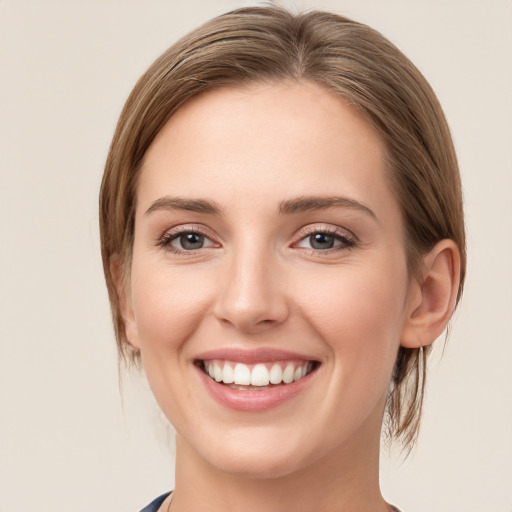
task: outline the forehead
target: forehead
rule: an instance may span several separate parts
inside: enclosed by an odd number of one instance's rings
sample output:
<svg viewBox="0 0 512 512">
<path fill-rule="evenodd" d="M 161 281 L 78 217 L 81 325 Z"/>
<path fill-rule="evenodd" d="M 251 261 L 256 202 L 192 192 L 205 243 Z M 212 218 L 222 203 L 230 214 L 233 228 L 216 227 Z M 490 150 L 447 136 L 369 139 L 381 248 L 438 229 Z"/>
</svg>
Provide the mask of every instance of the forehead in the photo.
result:
<svg viewBox="0 0 512 512">
<path fill-rule="evenodd" d="M 172 117 L 158 134 L 146 155 L 139 183 L 138 196 L 141 206 L 165 193 L 195 197 L 215 195 L 220 202 L 232 202 L 236 197 L 242 201 L 255 196 L 282 201 L 287 196 L 344 194 L 361 201 L 388 201 L 393 198 L 386 179 L 384 142 L 374 128 L 353 108 L 342 99 L 318 85 L 307 82 L 301 83 L 258 84 L 240 89 L 223 88 L 210 91 L 188 102 Z"/>
</svg>

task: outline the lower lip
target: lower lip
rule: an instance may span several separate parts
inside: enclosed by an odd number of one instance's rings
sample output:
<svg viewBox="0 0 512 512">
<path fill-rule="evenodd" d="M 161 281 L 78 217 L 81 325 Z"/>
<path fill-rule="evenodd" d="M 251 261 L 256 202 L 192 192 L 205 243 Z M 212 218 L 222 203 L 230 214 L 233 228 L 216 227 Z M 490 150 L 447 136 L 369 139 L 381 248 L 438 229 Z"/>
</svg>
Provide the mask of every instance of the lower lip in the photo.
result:
<svg viewBox="0 0 512 512">
<path fill-rule="evenodd" d="M 197 367 L 201 379 L 209 392 L 216 401 L 222 405 L 237 411 L 254 412 L 269 410 L 276 407 L 293 398 L 302 391 L 310 382 L 315 371 L 314 371 L 297 381 L 289 384 L 275 386 L 275 387 L 262 390 L 238 390 L 217 382 L 205 374 L 201 369 Z"/>
</svg>

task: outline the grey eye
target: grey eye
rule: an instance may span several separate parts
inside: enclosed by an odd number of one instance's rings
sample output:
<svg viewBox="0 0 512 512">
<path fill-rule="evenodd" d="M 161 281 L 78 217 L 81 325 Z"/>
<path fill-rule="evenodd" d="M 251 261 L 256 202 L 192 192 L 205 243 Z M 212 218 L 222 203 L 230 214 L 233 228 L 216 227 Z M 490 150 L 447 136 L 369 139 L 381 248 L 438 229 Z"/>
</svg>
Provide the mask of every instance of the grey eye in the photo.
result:
<svg viewBox="0 0 512 512">
<path fill-rule="evenodd" d="M 178 254 L 183 253 L 210 248 L 217 248 L 221 246 L 215 242 L 208 236 L 198 231 L 192 230 L 183 230 L 177 233 L 172 231 L 167 233 L 160 239 L 159 244 L 161 247 L 166 248 L 171 252 Z"/>
<path fill-rule="evenodd" d="M 333 248 L 336 240 L 334 236 L 324 233 L 314 233 L 308 237 L 309 239 L 310 246 L 314 249 L 320 250 Z"/>
<path fill-rule="evenodd" d="M 194 250 L 202 248 L 204 245 L 205 238 L 203 235 L 196 233 L 186 233 L 179 235 L 176 240 L 182 249 L 189 250 Z"/>
</svg>

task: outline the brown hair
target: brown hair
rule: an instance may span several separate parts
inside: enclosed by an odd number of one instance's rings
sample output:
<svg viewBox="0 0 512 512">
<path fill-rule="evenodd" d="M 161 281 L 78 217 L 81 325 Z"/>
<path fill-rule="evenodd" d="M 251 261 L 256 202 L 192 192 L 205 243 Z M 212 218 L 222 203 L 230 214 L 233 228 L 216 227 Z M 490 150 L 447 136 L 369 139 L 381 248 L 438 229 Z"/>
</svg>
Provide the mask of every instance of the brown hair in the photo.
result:
<svg viewBox="0 0 512 512">
<path fill-rule="evenodd" d="M 456 242 L 461 254 L 461 272 L 457 301 L 462 293 L 466 261 L 462 195 L 457 161 L 448 126 L 434 92 L 417 68 L 391 43 L 379 33 L 365 25 L 331 13 L 315 11 L 294 15 L 282 9 L 268 6 L 239 9 L 209 21 L 180 40 L 155 61 L 134 87 L 120 116 L 107 159 L 100 195 L 100 223 L 102 256 L 119 353 L 123 361 L 136 360 L 138 356 L 129 350 L 110 263 L 113 257 L 119 258 L 126 272 L 130 264 L 134 231 L 137 179 L 146 152 L 159 131 L 180 106 L 201 92 L 225 86 L 239 87 L 256 82 L 271 82 L 287 80 L 315 82 L 347 100 L 378 130 L 387 146 L 390 178 L 404 218 L 406 247 L 410 274 L 414 276 L 420 269 L 422 256 L 439 241 L 448 238 Z M 412 446 L 418 431 L 423 396 L 428 348 L 410 349 L 400 347 L 387 404 L 387 426 L 390 439 L 401 438 L 406 446 Z"/>
</svg>

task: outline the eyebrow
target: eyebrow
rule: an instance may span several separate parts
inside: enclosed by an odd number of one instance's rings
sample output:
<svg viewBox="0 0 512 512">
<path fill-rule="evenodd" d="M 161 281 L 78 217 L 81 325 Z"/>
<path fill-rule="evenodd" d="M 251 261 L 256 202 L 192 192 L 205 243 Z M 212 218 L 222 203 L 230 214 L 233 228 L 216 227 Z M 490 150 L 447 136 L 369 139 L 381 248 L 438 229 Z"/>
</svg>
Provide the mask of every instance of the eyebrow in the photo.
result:
<svg viewBox="0 0 512 512">
<path fill-rule="evenodd" d="M 145 214 L 147 215 L 155 211 L 162 210 L 182 210 L 208 214 L 221 215 L 221 209 L 212 201 L 201 199 L 187 199 L 178 197 L 164 196 L 154 201 L 146 211 Z"/>
<path fill-rule="evenodd" d="M 302 196 L 297 198 L 281 201 L 278 212 L 282 215 L 306 212 L 308 211 L 326 209 L 334 207 L 340 207 L 353 209 L 361 211 L 376 219 L 376 215 L 371 209 L 359 202 L 349 198 L 337 196 Z M 163 196 L 152 203 L 145 213 L 147 215 L 155 211 L 162 210 L 179 210 L 218 215 L 222 214 L 221 208 L 215 202 L 203 199 L 188 199 L 177 197 Z"/>
<path fill-rule="evenodd" d="M 297 198 L 288 200 L 281 202 L 279 209 L 279 214 L 287 214 L 300 213 L 314 210 L 327 209 L 333 207 L 340 207 L 358 210 L 369 215 L 376 220 L 376 215 L 371 209 L 359 202 L 349 198 L 337 196 L 303 196 Z"/>
</svg>

